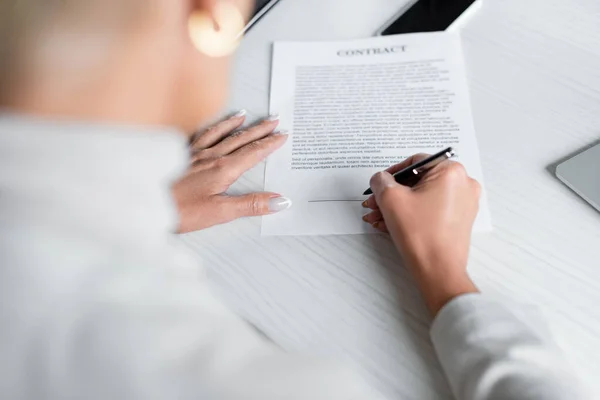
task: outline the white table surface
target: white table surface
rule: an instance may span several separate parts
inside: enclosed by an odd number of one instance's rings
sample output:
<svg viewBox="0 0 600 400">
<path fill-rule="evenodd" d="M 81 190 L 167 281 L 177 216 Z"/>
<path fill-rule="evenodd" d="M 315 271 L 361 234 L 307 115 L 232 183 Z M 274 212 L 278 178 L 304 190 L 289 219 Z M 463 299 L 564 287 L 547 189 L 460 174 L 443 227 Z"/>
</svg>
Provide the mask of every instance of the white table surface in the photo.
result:
<svg viewBox="0 0 600 400">
<path fill-rule="evenodd" d="M 464 28 L 463 36 L 474 115 L 495 232 L 474 237 L 469 269 L 481 290 L 495 297 L 539 307 L 571 363 L 600 398 L 600 364 L 600 215 L 555 179 L 551 166 L 565 157 L 600 139 L 600 2 L 596 0 L 485 0 L 482 8 Z M 387 237 L 374 235 L 331 237 L 260 238 L 260 219 L 249 219 L 182 237 L 185 244 L 204 262 L 224 301 L 287 350 L 309 352 L 346 359 L 356 364 L 373 387 L 392 399 L 447 399 L 452 398 L 428 337 L 429 320 L 420 300 Z M 271 43 L 275 40 L 318 40 L 368 37 L 407 1 L 403 0 L 284 0 L 249 33 L 238 54 L 233 79 L 230 109 L 247 108 L 252 118 L 266 115 L 268 108 Z M 234 189 L 238 191 L 262 191 L 264 165 L 247 173 Z"/>
</svg>

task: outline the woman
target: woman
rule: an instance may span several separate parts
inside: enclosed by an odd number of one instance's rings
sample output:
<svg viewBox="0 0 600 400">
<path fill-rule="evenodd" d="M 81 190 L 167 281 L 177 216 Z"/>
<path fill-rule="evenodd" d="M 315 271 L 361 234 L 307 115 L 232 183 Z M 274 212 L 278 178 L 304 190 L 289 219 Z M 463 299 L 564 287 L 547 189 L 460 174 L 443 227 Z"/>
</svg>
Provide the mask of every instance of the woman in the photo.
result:
<svg viewBox="0 0 600 400">
<path fill-rule="evenodd" d="M 276 133 L 276 116 L 232 136 L 245 120 L 243 111 L 191 139 L 188 134 L 211 119 L 224 103 L 230 59 L 191 35 L 189 19 L 214 14 L 219 3 L 209 0 L 88 0 L 84 1 L 0 0 L 0 100 L 4 111 L 0 120 L 0 239 L 1 275 L 0 398 L 12 399 L 370 399 L 378 397 L 344 366 L 300 355 L 287 354 L 269 343 L 214 299 L 205 280 L 195 275 L 195 261 L 169 243 L 170 232 L 198 230 L 246 216 L 265 215 L 286 210 L 291 202 L 280 194 L 261 192 L 233 198 L 224 193 L 241 174 L 286 143 L 286 135 Z M 403 165 L 374 176 L 371 185 L 375 193 L 364 205 L 372 210 L 364 220 L 391 234 L 433 317 L 432 339 L 455 394 L 460 399 L 577 399 L 585 397 L 547 338 L 510 311 L 480 295 L 466 273 L 471 227 L 477 212 L 479 188 L 459 164 L 446 162 L 428 174 L 416 188 L 399 187 L 389 174 Z M 229 3 L 247 17 L 253 4 L 247 0 Z"/>
</svg>

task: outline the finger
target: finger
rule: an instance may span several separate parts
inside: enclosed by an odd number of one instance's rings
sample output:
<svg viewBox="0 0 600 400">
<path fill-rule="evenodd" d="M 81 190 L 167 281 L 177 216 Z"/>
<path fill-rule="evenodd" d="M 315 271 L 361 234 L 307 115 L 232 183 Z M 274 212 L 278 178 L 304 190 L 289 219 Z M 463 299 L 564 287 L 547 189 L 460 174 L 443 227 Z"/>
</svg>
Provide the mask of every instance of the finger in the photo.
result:
<svg viewBox="0 0 600 400">
<path fill-rule="evenodd" d="M 235 180 L 245 172 L 259 163 L 275 151 L 284 145 L 288 137 L 287 134 L 281 133 L 274 133 L 262 139 L 250 143 L 238 150 L 225 157 L 226 166 L 231 168 L 230 172 Z"/>
<path fill-rule="evenodd" d="M 217 144 L 225 137 L 240 127 L 245 122 L 246 111 L 242 110 L 229 118 L 195 135 L 192 141 L 191 146 L 192 153 L 193 152 L 207 149 Z"/>
<path fill-rule="evenodd" d="M 420 153 L 409 157 L 400 163 L 392 166 L 384 171 L 392 175 L 398 172 L 407 168 L 412 165 L 429 157 L 429 154 Z M 373 208 L 373 206 L 370 207 L 363 202 L 363 207 L 368 208 Z M 374 192 L 374 191 L 371 185 L 370 189 Z M 407 186 L 412 186 L 411 184 Z"/>
<path fill-rule="evenodd" d="M 223 209 L 228 210 L 227 217 L 229 221 L 244 217 L 260 216 L 274 214 L 288 209 L 293 205 L 291 200 L 274 193 L 253 193 L 248 195 L 238 196 L 226 196 L 222 197 L 223 205 Z"/>
<path fill-rule="evenodd" d="M 419 153 L 408 158 L 400 163 L 393 166 L 385 170 L 387 172 L 393 175 L 393 174 L 409 167 L 414 164 L 423 160 L 431 156 L 431 155 L 423 153 Z"/>
<path fill-rule="evenodd" d="M 370 186 L 373 191 L 376 198 L 380 200 L 382 195 L 387 189 L 394 188 L 400 190 L 404 189 L 409 190 L 409 188 L 402 186 L 396 182 L 393 176 L 389 173 L 384 171 L 376 174 L 372 177 L 370 182 Z"/>
<path fill-rule="evenodd" d="M 378 210 L 369 213 L 363 216 L 363 221 L 370 224 L 373 224 L 379 221 L 383 220 L 383 216 L 381 212 Z"/>
<path fill-rule="evenodd" d="M 376 201 L 376 197 L 373 195 L 366 200 L 362 203 L 363 208 L 367 208 L 373 210 L 377 210 L 379 209 L 378 205 Z"/>
<path fill-rule="evenodd" d="M 234 134 L 226 138 L 218 144 L 211 148 L 212 155 L 216 157 L 228 155 L 250 143 L 263 138 L 267 136 L 273 132 L 279 123 L 279 120 L 265 120 L 259 124 L 248 129 Z"/>
<path fill-rule="evenodd" d="M 374 223 L 372 225 L 374 228 L 382 232 L 382 233 L 386 233 L 389 234 L 389 231 L 385 222 L 386 221 L 381 220 Z"/>
</svg>

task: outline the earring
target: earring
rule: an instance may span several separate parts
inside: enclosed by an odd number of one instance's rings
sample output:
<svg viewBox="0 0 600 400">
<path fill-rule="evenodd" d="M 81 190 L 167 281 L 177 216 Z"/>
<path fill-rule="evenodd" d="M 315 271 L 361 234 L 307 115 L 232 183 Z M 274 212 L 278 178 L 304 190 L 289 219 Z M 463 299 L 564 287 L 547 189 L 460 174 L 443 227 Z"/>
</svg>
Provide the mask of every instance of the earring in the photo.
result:
<svg viewBox="0 0 600 400">
<path fill-rule="evenodd" d="M 218 1 L 214 7 L 212 15 L 205 11 L 196 11 L 190 16 L 188 24 L 190 37 L 195 47 L 201 52 L 208 56 L 213 58 L 222 57 L 232 54 L 236 49 L 240 42 L 245 24 L 244 18 L 239 9 L 228 1 Z"/>
</svg>

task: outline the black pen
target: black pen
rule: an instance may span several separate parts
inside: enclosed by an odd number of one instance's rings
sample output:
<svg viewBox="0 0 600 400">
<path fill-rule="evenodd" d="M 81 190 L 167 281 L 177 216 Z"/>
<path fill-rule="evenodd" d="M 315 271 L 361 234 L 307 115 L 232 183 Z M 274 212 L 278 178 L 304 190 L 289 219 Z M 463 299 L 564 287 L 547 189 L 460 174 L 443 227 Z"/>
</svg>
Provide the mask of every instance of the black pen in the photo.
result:
<svg viewBox="0 0 600 400">
<path fill-rule="evenodd" d="M 397 172 L 393 175 L 397 183 L 407 186 L 412 186 L 427 172 L 442 162 L 455 157 L 454 148 L 450 147 L 446 149 Z M 364 195 L 369 195 L 374 194 L 370 188 L 364 192 Z"/>
</svg>

